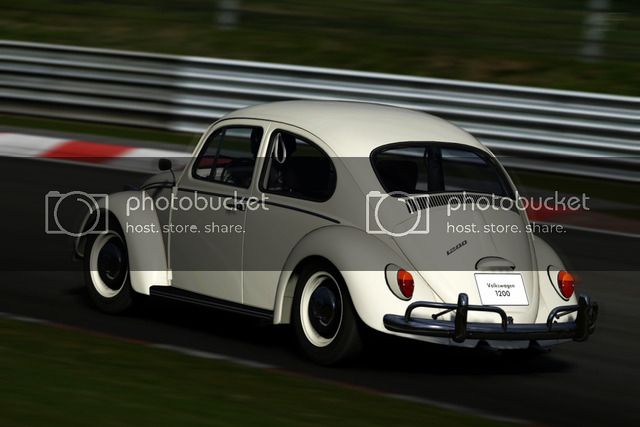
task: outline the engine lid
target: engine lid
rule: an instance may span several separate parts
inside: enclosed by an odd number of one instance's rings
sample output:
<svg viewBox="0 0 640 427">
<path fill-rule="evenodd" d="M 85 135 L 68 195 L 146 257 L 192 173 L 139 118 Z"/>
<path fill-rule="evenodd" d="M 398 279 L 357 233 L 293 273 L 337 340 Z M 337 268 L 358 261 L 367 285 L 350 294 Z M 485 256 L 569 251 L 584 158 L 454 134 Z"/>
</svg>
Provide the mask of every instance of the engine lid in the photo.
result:
<svg viewBox="0 0 640 427">
<path fill-rule="evenodd" d="M 436 294 L 445 302 L 455 303 L 459 293 L 467 293 L 470 304 L 498 305 L 496 301 L 505 301 L 501 306 L 518 322 L 532 322 L 536 318 L 539 297 L 538 278 L 533 245 L 526 220 L 517 209 L 483 209 L 481 205 L 471 203 L 453 208 L 450 204 L 438 205 L 433 204 L 429 206 L 408 205 L 407 214 L 391 231 L 394 239 L 415 270 L 419 272 Z M 508 291 L 509 298 L 491 298 L 487 291 Z M 518 297 L 511 295 L 518 292 L 526 294 Z M 518 291 L 514 286 L 525 287 Z M 522 281 L 512 275 L 520 275 Z M 487 317 L 478 313 L 475 317 Z M 477 276 L 482 274 L 495 276 Z"/>
</svg>

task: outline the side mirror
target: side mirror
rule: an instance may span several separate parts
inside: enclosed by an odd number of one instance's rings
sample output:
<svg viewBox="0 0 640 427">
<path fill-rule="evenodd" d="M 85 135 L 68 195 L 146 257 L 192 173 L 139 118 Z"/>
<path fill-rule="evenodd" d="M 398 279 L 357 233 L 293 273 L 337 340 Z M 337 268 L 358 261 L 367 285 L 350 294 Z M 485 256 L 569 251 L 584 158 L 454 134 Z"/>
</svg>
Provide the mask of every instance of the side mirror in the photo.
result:
<svg viewBox="0 0 640 427">
<path fill-rule="evenodd" d="M 171 170 L 172 168 L 172 161 L 169 159 L 164 158 L 160 158 L 158 161 L 158 166 L 159 170 L 164 171 Z"/>
</svg>

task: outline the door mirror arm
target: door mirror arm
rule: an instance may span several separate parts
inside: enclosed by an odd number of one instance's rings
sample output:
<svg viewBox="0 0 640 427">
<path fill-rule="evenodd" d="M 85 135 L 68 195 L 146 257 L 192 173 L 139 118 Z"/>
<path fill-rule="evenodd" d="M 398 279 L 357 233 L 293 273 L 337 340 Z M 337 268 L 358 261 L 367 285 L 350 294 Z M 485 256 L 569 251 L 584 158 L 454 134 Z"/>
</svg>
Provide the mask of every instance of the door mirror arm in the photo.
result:
<svg viewBox="0 0 640 427">
<path fill-rule="evenodd" d="M 168 169 L 171 173 L 173 181 L 172 185 L 176 185 L 176 179 L 175 174 L 172 168 L 172 162 L 170 159 L 164 158 L 160 158 L 158 161 L 158 169 L 162 171 L 167 171 Z"/>
</svg>

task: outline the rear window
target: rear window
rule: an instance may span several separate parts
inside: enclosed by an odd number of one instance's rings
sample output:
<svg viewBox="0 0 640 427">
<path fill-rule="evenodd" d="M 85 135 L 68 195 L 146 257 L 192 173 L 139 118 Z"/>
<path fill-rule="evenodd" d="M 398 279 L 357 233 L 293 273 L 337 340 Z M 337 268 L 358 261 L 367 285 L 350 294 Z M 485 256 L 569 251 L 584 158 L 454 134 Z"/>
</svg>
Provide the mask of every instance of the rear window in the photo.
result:
<svg viewBox="0 0 640 427">
<path fill-rule="evenodd" d="M 501 170 L 487 154 L 473 148 L 453 146 L 446 144 L 431 143 L 417 144 L 412 143 L 387 146 L 372 153 L 372 164 L 380 182 L 387 193 L 400 192 L 411 194 L 428 194 L 446 192 L 467 192 L 491 194 L 502 197 L 513 197 L 504 175 Z"/>
</svg>

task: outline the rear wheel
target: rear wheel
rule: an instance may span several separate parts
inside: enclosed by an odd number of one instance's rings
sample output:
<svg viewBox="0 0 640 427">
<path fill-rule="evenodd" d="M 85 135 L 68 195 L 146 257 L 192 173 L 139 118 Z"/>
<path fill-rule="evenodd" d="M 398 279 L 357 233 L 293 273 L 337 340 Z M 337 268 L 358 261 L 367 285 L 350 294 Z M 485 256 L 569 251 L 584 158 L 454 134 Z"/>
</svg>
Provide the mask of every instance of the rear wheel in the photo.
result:
<svg viewBox="0 0 640 427">
<path fill-rule="evenodd" d="M 132 308 L 134 301 L 134 292 L 131 286 L 127 247 L 122 231 L 117 226 L 105 233 L 92 235 L 88 238 L 84 260 L 85 283 L 91 300 L 101 311 L 112 314 L 120 313 Z"/>
<path fill-rule="evenodd" d="M 299 343 L 303 351 L 315 362 L 326 365 L 335 364 L 356 356 L 362 348 L 362 342 L 358 326 L 358 320 L 347 289 L 341 276 L 337 270 L 328 264 L 319 263 L 308 267 L 301 274 L 296 287 L 292 312 L 293 325 Z"/>
</svg>

